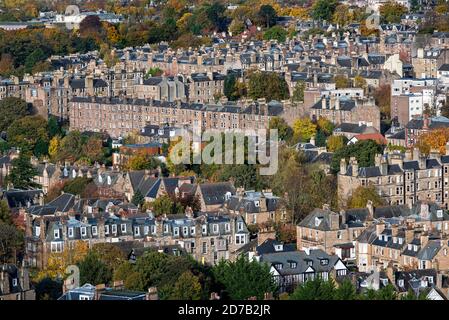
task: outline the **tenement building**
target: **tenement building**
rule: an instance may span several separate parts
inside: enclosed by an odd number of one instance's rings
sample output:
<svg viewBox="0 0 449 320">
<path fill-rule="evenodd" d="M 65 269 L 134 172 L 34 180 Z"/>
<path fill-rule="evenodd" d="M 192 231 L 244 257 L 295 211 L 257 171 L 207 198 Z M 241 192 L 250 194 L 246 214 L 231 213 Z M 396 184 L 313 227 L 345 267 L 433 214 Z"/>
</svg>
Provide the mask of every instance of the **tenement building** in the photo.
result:
<svg viewBox="0 0 449 320">
<path fill-rule="evenodd" d="M 198 127 L 202 129 L 216 129 L 227 130 L 231 129 L 254 130 L 267 128 L 271 117 L 280 115 L 283 109 L 281 105 L 257 102 L 247 105 L 228 104 L 210 105 L 184 103 L 180 101 L 172 102 L 153 100 L 135 99 L 87 97 L 76 97 L 71 100 L 70 107 L 70 130 L 104 132 L 115 138 L 126 135 L 131 132 L 139 131 L 147 124 Z"/>
<path fill-rule="evenodd" d="M 412 159 L 410 151 L 405 154 L 394 154 L 376 155 L 374 166 L 366 167 L 360 167 L 355 157 L 350 158 L 349 164 L 342 158 L 340 165 L 340 170 L 338 174 L 338 196 L 345 201 L 350 197 L 355 189 L 360 186 L 374 186 L 378 193 L 387 204 L 403 204 L 412 205 L 418 201 L 432 201 L 448 209 L 449 197 L 449 145 L 446 155 L 442 156 L 438 153 L 432 152 L 429 158 L 415 151 Z"/>
</svg>

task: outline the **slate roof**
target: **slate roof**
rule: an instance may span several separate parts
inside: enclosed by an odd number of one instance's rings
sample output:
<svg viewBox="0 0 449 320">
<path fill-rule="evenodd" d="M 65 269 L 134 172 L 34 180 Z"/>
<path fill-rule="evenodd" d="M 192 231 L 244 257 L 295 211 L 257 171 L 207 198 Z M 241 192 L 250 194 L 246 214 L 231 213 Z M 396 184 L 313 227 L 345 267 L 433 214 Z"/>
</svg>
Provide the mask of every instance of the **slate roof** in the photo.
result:
<svg viewBox="0 0 449 320">
<path fill-rule="evenodd" d="M 198 187 L 200 188 L 204 201 L 206 205 L 213 205 L 224 204 L 226 200 L 226 194 L 233 195 L 235 194 L 236 190 L 232 183 L 228 182 L 221 182 L 217 183 L 207 183 L 199 184 Z"/>
</svg>

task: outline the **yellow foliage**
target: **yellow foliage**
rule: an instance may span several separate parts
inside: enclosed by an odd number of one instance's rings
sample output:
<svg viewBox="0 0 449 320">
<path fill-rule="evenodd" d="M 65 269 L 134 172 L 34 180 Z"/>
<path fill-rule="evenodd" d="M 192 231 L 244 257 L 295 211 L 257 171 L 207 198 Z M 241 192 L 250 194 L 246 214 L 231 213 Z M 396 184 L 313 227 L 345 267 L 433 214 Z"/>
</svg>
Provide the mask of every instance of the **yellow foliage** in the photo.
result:
<svg viewBox="0 0 449 320">
<path fill-rule="evenodd" d="M 449 128 L 441 128 L 427 132 L 421 135 L 418 139 L 416 146 L 422 153 L 427 154 L 434 150 L 440 152 L 440 154 L 444 155 L 446 151 L 446 144 L 449 140 Z"/>
<path fill-rule="evenodd" d="M 51 253 L 47 261 L 47 267 L 43 270 L 38 273 L 37 278 L 38 281 L 48 277 L 53 279 L 58 278 L 65 278 L 65 271 L 68 266 L 76 264 L 82 261 L 89 251 L 89 247 L 88 243 L 80 240 L 75 242 L 73 248 L 69 248 L 65 245 L 63 252 L 59 253 Z"/>
<path fill-rule="evenodd" d="M 49 147 L 48 151 L 49 153 L 50 158 L 54 158 L 58 152 L 59 150 L 61 140 L 59 136 L 55 136 L 50 140 Z"/>
</svg>

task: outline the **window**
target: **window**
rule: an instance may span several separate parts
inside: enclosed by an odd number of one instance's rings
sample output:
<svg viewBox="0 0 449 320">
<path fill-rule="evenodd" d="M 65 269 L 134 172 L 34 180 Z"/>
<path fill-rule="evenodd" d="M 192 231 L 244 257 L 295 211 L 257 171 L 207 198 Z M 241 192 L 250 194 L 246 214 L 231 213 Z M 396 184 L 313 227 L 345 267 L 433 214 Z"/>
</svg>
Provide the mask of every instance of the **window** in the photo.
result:
<svg viewBox="0 0 449 320">
<path fill-rule="evenodd" d="M 126 224 L 121 224 L 121 231 L 122 233 L 126 233 Z"/>
<path fill-rule="evenodd" d="M 337 239 L 342 239 L 342 236 L 341 231 L 337 231 Z"/>
<path fill-rule="evenodd" d="M 92 235 L 94 235 L 94 236 L 98 235 L 98 230 L 97 226 L 92 226 Z"/>
<path fill-rule="evenodd" d="M 179 228 L 177 227 L 176 226 L 173 230 L 173 234 L 174 236 L 178 236 L 179 234 Z"/>
<path fill-rule="evenodd" d="M 51 252 L 58 253 L 63 251 L 63 243 L 61 242 L 52 242 L 51 245 Z"/>
<path fill-rule="evenodd" d="M 149 231 L 149 226 L 144 226 L 144 235 L 148 235 Z"/>
<path fill-rule="evenodd" d="M 274 265 L 276 269 L 281 270 L 283 269 L 283 264 L 281 263 L 275 263 Z"/>
<path fill-rule="evenodd" d="M 183 235 L 186 236 L 188 235 L 188 227 L 183 227 Z"/>
<path fill-rule="evenodd" d="M 69 228 L 68 231 L 68 235 L 69 237 L 73 237 L 73 228 Z"/>
<path fill-rule="evenodd" d="M 225 225 L 225 232 L 230 232 L 230 225 L 231 224 L 227 223 Z"/>
<path fill-rule="evenodd" d="M 213 231 L 214 233 L 218 233 L 218 228 L 219 230 L 218 225 L 219 224 L 213 224 Z"/>
<path fill-rule="evenodd" d="M 295 269 L 297 267 L 297 263 L 295 262 L 290 262 L 290 267 L 291 269 Z"/>
<path fill-rule="evenodd" d="M 55 239 L 59 239 L 60 235 L 59 229 L 55 229 L 57 230 L 54 230 L 54 237 Z"/>
<path fill-rule="evenodd" d="M 195 227 L 191 227 L 191 235 L 195 235 Z"/>
<path fill-rule="evenodd" d="M 203 235 L 207 234 L 207 225 L 202 225 L 202 233 Z"/>
<path fill-rule="evenodd" d="M 169 231 L 169 225 L 168 224 L 164 224 L 164 233 L 168 233 Z"/>
<path fill-rule="evenodd" d="M 206 254 L 207 252 L 207 244 L 208 243 L 204 242 L 202 244 L 202 254 Z"/>
<path fill-rule="evenodd" d="M 115 234 L 117 233 L 117 225 L 113 224 L 112 227 L 112 233 Z"/>
<path fill-rule="evenodd" d="M 400 287 L 404 287 L 404 281 L 405 280 L 401 279 L 399 280 L 398 281 L 398 286 Z"/>
<path fill-rule="evenodd" d="M 79 298 L 81 300 L 90 300 L 90 297 L 86 295 L 80 295 Z"/>
<path fill-rule="evenodd" d="M 106 235 L 109 234 L 109 225 L 105 225 L 105 233 Z"/>
<path fill-rule="evenodd" d="M 238 231 L 242 231 L 243 229 L 243 222 L 238 222 Z"/>
<path fill-rule="evenodd" d="M 321 265 L 328 265 L 329 261 L 328 259 L 321 259 L 320 262 Z"/>
<path fill-rule="evenodd" d="M 12 280 L 12 286 L 15 287 L 18 285 L 18 280 L 19 279 L 15 278 L 13 279 Z"/>
<path fill-rule="evenodd" d="M 235 244 L 245 244 L 245 235 L 236 235 L 235 237 L 236 241 L 235 239 Z"/>
<path fill-rule="evenodd" d="M 135 236 L 140 236 L 140 229 L 137 225 L 134 229 L 134 232 Z"/>
<path fill-rule="evenodd" d="M 87 232 L 86 227 L 81 227 L 80 231 L 81 229 L 81 236 L 86 236 L 87 234 Z"/>
</svg>

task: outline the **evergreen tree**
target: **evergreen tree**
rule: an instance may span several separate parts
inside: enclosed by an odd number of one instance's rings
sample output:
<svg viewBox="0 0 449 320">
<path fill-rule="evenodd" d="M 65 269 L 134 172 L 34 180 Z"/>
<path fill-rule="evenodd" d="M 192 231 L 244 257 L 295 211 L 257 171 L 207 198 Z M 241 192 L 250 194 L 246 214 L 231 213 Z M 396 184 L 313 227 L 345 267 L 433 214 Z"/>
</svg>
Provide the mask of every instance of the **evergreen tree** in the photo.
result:
<svg viewBox="0 0 449 320">
<path fill-rule="evenodd" d="M 11 183 L 13 187 L 17 189 L 28 189 L 37 188 L 41 186 L 34 181 L 34 177 L 37 175 L 37 171 L 32 165 L 29 157 L 22 153 L 21 153 L 18 158 L 13 159 L 11 162 L 12 168 L 10 174 L 6 177 L 7 183 Z"/>
<path fill-rule="evenodd" d="M 132 203 L 137 206 L 142 206 L 145 202 L 145 201 L 144 197 L 140 191 L 141 190 L 137 190 L 134 194 L 131 200 Z"/>
</svg>

